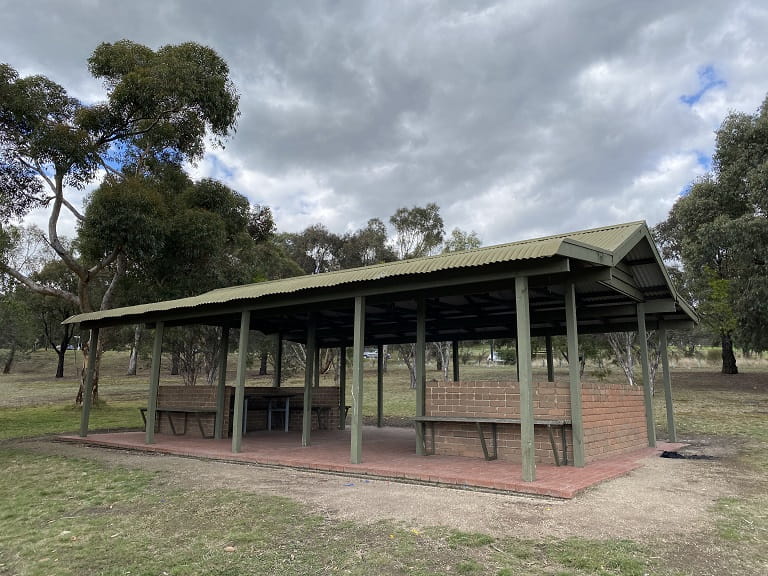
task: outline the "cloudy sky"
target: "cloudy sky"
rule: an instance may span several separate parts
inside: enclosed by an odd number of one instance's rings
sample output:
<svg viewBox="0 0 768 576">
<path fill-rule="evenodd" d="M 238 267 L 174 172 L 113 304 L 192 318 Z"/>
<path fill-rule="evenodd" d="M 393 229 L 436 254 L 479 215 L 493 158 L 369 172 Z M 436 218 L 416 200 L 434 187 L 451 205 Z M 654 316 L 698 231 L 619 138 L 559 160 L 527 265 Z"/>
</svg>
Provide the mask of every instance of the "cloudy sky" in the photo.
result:
<svg viewBox="0 0 768 576">
<path fill-rule="evenodd" d="M 716 129 L 730 109 L 754 113 L 768 92 L 768 4 L 760 0 L 643 1 L 559 0 L 425 2 L 393 0 L 382 1 L 134 0 L 127 2 L 100 0 L 1 0 L 0 59 L 24 74 L 46 74 L 85 102 L 103 98 L 102 86 L 89 76 L 85 62 L 97 43 L 125 38 L 154 47 L 192 40 L 213 47 L 228 63 L 241 96 L 239 128 L 224 150 L 213 150 L 194 170 L 195 177 L 215 176 L 256 202 L 272 206 L 280 231 L 297 231 L 319 222 L 338 233 L 359 228 L 372 216 L 387 220 L 398 207 L 438 203 L 448 229 L 476 230 L 485 245 L 627 221 L 660 222 L 688 183 L 708 169 Z"/>
</svg>

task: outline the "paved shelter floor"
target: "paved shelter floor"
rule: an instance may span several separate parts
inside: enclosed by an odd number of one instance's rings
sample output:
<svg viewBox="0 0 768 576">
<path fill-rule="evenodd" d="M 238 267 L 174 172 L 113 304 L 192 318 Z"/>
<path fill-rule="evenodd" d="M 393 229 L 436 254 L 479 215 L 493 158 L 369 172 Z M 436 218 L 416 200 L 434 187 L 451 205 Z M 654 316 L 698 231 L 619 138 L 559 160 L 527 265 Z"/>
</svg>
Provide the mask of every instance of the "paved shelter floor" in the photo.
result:
<svg viewBox="0 0 768 576">
<path fill-rule="evenodd" d="M 232 462 L 289 467 L 299 469 L 449 486 L 458 488 L 490 490 L 569 499 L 594 485 L 626 474 L 643 465 L 645 459 L 656 456 L 663 450 L 676 450 L 684 445 L 658 442 L 656 448 L 647 448 L 590 463 L 582 468 L 537 464 L 535 482 L 523 482 L 521 465 L 499 460 L 489 461 L 479 458 L 440 455 L 420 456 L 416 454 L 415 430 L 411 428 L 383 427 L 367 427 L 363 429 L 362 464 L 350 464 L 351 430 L 312 430 L 310 447 L 301 446 L 301 432 L 253 431 L 243 437 L 240 453 L 232 453 L 232 439 L 216 440 L 156 433 L 154 444 L 146 444 L 144 431 L 92 433 L 85 437 L 60 435 L 59 440 L 91 445 Z"/>
</svg>

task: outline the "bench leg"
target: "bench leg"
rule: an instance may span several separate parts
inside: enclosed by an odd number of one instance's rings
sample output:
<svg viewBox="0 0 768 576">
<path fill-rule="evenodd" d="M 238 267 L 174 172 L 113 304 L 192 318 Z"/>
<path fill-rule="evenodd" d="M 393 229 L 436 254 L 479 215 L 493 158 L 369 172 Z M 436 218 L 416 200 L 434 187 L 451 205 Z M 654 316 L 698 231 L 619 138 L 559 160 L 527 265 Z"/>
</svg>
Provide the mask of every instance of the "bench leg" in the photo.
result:
<svg viewBox="0 0 768 576">
<path fill-rule="evenodd" d="M 183 428 L 181 433 L 177 432 L 173 420 L 171 412 L 166 412 L 172 431 L 173 435 L 177 436 L 186 434 L 187 427 L 188 413 L 184 412 Z"/>
<path fill-rule="evenodd" d="M 206 439 L 214 437 L 214 433 L 206 434 L 202 421 L 201 414 L 197 414 L 197 420 L 199 428 L 201 435 L 202 438 L 206 438 Z"/>
<path fill-rule="evenodd" d="M 561 428 L 562 445 L 563 455 L 563 465 L 568 465 L 567 442 L 566 427 L 563 425 Z"/>
<path fill-rule="evenodd" d="M 560 466 L 561 465 L 557 450 L 551 425 L 547 425 L 547 429 L 550 442 L 556 466 Z"/>
<path fill-rule="evenodd" d="M 492 432 L 492 441 L 493 455 L 489 454 L 488 448 L 486 442 L 481 423 L 476 421 L 476 426 L 480 440 L 485 459 L 488 461 L 497 459 L 497 439 L 496 424 L 491 422 Z"/>
</svg>

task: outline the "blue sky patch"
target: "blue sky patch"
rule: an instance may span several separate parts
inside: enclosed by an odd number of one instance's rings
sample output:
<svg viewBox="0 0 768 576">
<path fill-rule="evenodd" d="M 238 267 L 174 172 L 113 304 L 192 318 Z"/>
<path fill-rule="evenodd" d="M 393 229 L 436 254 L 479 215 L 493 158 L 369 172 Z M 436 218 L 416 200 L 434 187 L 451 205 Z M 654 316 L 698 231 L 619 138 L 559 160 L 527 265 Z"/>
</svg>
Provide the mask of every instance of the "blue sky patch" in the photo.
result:
<svg viewBox="0 0 768 576">
<path fill-rule="evenodd" d="M 708 92 L 713 89 L 727 86 L 727 83 L 724 79 L 720 78 L 712 65 L 708 65 L 698 70 L 699 90 L 692 94 L 680 96 L 679 100 L 690 107 L 697 103 Z"/>
<path fill-rule="evenodd" d="M 700 151 L 696 151 L 697 163 L 706 170 L 710 171 L 712 167 L 712 157 Z"/>
<path fill-rule="evenodd" d="M 224 182 L 230 180 L 234 177 L 234 170 L 223 161 L 220 157 L 213 153 L 209 153 L 208 156 L 211 166 L 211 173 L 209 177 Z"/>
</svg>

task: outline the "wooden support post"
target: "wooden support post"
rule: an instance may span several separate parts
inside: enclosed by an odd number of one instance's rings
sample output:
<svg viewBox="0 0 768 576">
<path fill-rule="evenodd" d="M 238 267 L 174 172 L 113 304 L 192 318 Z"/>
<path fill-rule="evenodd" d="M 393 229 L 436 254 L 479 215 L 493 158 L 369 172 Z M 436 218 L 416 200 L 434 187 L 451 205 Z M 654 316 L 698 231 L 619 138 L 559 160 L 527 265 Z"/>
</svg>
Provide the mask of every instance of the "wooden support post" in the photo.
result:
<svg viewBox="0 0 768 576">
<path fill-rule="evenodd" d="M 154 432 L 157 419 L 157 401 L 159 386 L 164 326 L 163 321 L 158 321 L 155 325 L 155 331 L 151 365 L 150 382 L 146 423 L 145 442 L 148 444 L 154 444 Z"/>
<path fill-rule="evenodd" d="M 279 333 L 274 334 L 274 342 L 273 346 L 274 354 L 274 368 L 273 387 L 280 387 L 282 379 L 282 361 L 283 345 L 282 334 L 278 332 Z"/>
<path fill-rule="evenodd" d="M 362 462 L 363 400 L 364 352 L 365 324 L 366 309 L 364 296 L 356 296 L 354 305 L 353 339 L 353 365 L 351 435 L 350 459 L 352 464 L 358 464 Z"/>
<path fill-rule="evenodd" d="M 226 409 L 225 403 L 226 381 L 226 377 L 230 329 L 226 326 L 222 326 L 221 331 L 219 357 L 219 368 L 216 401 L 216 414 L 214 430 L 214 439 L 220 439 L 224 436 L 223 431 L 224 413 Z"/>
<path fill-rule="evenodd" d="M 316 366 L 316 352 L 317 348 L 316 337 L 316 318 L 314 312 L 310 312 L 307 322 L 306 355 L 305 370 L 304 396 L 303 401 L 302 436 L 302 446 L 306 447 L 311 445 L 312 404 L 314 377 L 314 373 Z"/>
<path fill-rule="evenodd" d="M 662 366 L 667 422 L 667 434 L 669 442 L 677 442 L 676 428 L 674 414 L 671 384 L 671 378 L 669 364 L 667 334 L 663 319 L 660 319 L 657 332 L 659 339 L 659 346 Z"/>
<path fill-rule="evenodd" d="M 346 378 L 347 358 L 346 347 L 342 346 L 339 350 L 339 418 L 338 427 L 341 431 L 345 429 L 346 419 Z"/>
<path fill-rule="evenodd" d="M 383 392 L 384 360 L 384 347 L 382 343 L 377 346 L 377 427 L 381 428 L 383 424 Z"/>
<path fill-rule="evenodd" d="M 250 331 L 250 310 L 244 310 L 241 315 L 241 320 L 239 338 L 237 370 L 236 380 L 234 410 L 233 419 L 232 444 L 232 452 L 238 454 L 241 450 L 242 437 L 243 431 L 244 393 L 246 377 L 248 350 L 249 335 Z"/>
<path fill-rule="evenodd" d="M 584 430 L 582 412 L 582 392 L 580 378 L 579 346 L 575 286 L 573 282 L 568 282 L 565 287 L 566 326 L 570 391 L 570 398 L 574 463 L 575 467 L 585 467 L 585 462 Z"/>
<path fill-rule="evenodd" d="M 637 310 L 638 336 L 640 350 L 642 376 L 645 406 L 648 443 L 649 447 L 655 447 L 656 443 L 655 430 L 655 425 L 652 394 L 650 378 L 649 359 L 647 341 L 647 335 L 645 319 L 645 307 L 644 303 L 637 303 Z"/>
<path fill-rule="evenodd" d="M 425 416 L 426 360 L 426 304 L 423 297 L 417 298 L 417 318 L 415 352 L 414 364 L 416 384 L 416 416 Z M 416 449 L 417 455 L 425 455 L 424 436 L 424 427 L 423 423 L 416 424 Z"/>
<path fill-rule="evenodd" d="M 92 392 L 98 351 L 98 347 L 99 327 L 93 327 L 90 332 L 88 361 L 86 369 L 86 379 L 84 383 L 82 411 L 81 413 L 80 434 L 81 437 L 86 437 L 88 433 L 90 412 L 93 396 Z"/>
<path fill-rule="evenodd" d="M 554 370 L 553 347 L 552 335 L 546 335 L 545 338 L 546 358 L 547 374 L 547 378 L 548 382 L 555 382 Z"/>
<path fill-rule="evenodd" d="M 459 341 L 455 339 L 452 343 L 452 351 L 453 373 L 453 381 L 456 382 L 460 381 L 460 369 L 459 367 L 460 363 L 459 354 Z"/>
<path fill-rule="evenodd" d="M 528 277 L 515 277 L 515 299 L 517 323 L 517 339 L 520 397 L 522 469 L 523 481 L 530 482 L 535 481 L 536 477 L 534 435 L 533 390 L 530 326 Z"/>
</svg>

